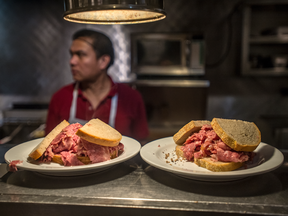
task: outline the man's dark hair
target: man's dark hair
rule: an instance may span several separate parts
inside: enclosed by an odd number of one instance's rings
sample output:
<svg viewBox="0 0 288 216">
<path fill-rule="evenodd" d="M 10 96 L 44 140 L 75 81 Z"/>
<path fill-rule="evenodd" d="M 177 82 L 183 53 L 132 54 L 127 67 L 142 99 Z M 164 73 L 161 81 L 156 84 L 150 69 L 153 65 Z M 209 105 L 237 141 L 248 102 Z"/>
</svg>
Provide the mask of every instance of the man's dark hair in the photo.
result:
<svg viewBox="0 0 288 216">
<path fill-rule="evenodd" d="M 77 39 L 81 37 L 87 37 L 92 39 L 93 41 L 93 43 L 91 44 L 96 54 L 97 58 L 99 58 L 104 55 L 109 55 L 111 59 L 109 65 L 108 63 L 107 70 L 114 62 L 114 52 L 113 45 L 109 37 L 102 33 L 92 30 L 86 29 L 82 29 L 84 30 L 80 30 L 75 33 L 74 34 L 72 38 L 73 40 Z"/>
</svg>

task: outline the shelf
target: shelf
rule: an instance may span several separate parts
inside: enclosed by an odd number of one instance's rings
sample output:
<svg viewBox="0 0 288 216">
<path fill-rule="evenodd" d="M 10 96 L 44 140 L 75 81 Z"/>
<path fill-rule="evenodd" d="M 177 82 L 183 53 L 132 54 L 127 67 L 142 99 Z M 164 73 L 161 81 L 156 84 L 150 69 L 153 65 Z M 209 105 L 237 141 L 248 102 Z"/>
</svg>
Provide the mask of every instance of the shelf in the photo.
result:
<svg viewBox="0 0 288 216">
<path fill-rule="evenodd" d="M 245 1 L 247 4 L 254 5 L 269 5 L 284 4 L 288 4 L 288 0 L 247 0 Z"/>
<path fill-rule="evenodd" d="M 287 76 L 288 74 L 288 68 L 257 68 L 253 69 L 249 69 L 244 75 L 254 75 L 252 76 L 262 75 L 279 76 Z"/>
<path fill-rule="evenodd" d="M 274 0 L 276 1 L 266 0 L 262 1 L 256 0 L 247 1 L 243 8 L 242 37 L 241 73 L 244 75 L 257 76 L 288 76 L 288 68 L 267 68 L 271 66 L 271 67 L 285 64 L 285 57 L 288 61 L 288 36 L 284 27 L 288 27 L 288 0 Z M 260 68 L 251 68 L 251 66 L 257 66 Z M 265 36 L 264 33 L 268 33 Z"/>
<path fill-rule="evenodd" d="M 276 36 L 260 36 L 258 37 L 253 37 L 249 39 L 249 42 L 255 44 L 259 44 L 257 43 L 262 44 L 288 44 L 288 36 L 282 36 L 284 37 Z"/>
</svg>

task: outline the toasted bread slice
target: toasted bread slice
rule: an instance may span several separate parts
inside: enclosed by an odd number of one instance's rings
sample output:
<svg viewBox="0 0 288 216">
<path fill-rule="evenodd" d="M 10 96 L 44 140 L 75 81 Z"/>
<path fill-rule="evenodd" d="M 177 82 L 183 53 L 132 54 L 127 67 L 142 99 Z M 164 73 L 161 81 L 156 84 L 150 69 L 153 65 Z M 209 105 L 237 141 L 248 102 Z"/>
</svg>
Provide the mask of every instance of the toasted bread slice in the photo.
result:
<svg viewBox="0 0 288 216">
<path fill-rule="evenodd" d="M 173 137 L 174 142 L 179 145 L 183 145 L 187 138 L 194 133 L 199 131 L 200 130 L 202 126 L 207 124 L 210 125 L 210 121 L 202 120 L 192 120 L 181 128 Z"/>
<path fill-rule="evenodd" d="M 211 157 L 204 157 L 206 158 L 198 159 L 194 158 L 194 163 L 201 167 L 202 167 L 214 172 L 218 172 L 231 171 L 240 168 L 243 164 L 244 163 L 238 162 L 229 162 L 213 161 Z"/>
<path fill-rule="evenodd" d="M 65 120 L 64 120 L 59 124 L 43 139 L 41 143 L 40 143 L 33 149 L 29 155 L 32 159 L 36 160 L 41 157 L 44 152 L 45 152 L 47 148 L 55 137 L 66 127 L 69 125 L 69 124 L 70 123 Z"/>
<path fill-rule="evenodd" d="M 256 149 L 259 144 L 261 141 L 261 135 L 260 131 L 256 125 L 252 122 L 249 122 L 240 120 L 228 119 L 214 118 L 211 123 L 211 127 L 212 126 L 214 130 L 224 143 L 233 149 L 237 151 L 242 151 L 251 152 Z"/>
<path fill-rule="evenodd" d="M 104 146 L 111 146 L 109 147 L 117 146 L 121 140 L 122 139 L 122 135 L 116 130 L 107 124 L 102 121 L 98 119 L 92 119 L 77 131 L 76 134 L 77 135 L 83 139 L 89 142 Z"/>
<path fill-rule="evenodd" d="M 54 155 L 52 159 L 53 162 L 63 165 L 64 164 L 61 158 L 61 155 L 57 154 L 58 155 Z M 78 157 L 78 161 L 79 159 L 82 163 L 87 164 L 91 163 L 91 162 L 88 156 L 78 156 L 77 159 Z M 117 157 L 117 155 L 121 154 L 121 152 L 113 151 L 112 153 L 111 151 L 110 157 L 111 155 L 110 159 L 113 159 Z"/>
<path fill-rule="evenodd" d="M 184 155 L 184 153 L 181 149 L 182 146 L 181 145 L 177 145 L 175 149 L 175 152 L 178 158 L 186 159 Z"/>
</svg>

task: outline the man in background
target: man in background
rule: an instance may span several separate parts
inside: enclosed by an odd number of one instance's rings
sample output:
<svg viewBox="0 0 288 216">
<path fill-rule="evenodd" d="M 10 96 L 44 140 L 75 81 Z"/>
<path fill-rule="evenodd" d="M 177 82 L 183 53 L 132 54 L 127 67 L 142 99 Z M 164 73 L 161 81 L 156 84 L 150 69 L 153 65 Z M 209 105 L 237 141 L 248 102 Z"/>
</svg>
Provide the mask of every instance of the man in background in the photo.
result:
<svg viewBox="0 0 288 216">
<path fill-rule="evenodd" d="M 72 123 L 78 122 L 83 125 L 91 119 L 98 118 L 116 129 L 123 135 L 131 137 L 143 143 L 148 136 L 148 126 L 144 104 L 140 93 L 125 84 L 115 83 L 107 73 L 108 68 L 114 63 L 114 51 L 112 43 L 107 36 L 99 32 L 85 29 L 77 32 L 73 35 L 73 41 L 70 50 L 71 57 L 70 62 L 72 75 L 75 82 L 69 85 L 63 87 L 53 95 L 49 107 L 45 132 L 48 133 L 64 119 Z"/>
</svg>

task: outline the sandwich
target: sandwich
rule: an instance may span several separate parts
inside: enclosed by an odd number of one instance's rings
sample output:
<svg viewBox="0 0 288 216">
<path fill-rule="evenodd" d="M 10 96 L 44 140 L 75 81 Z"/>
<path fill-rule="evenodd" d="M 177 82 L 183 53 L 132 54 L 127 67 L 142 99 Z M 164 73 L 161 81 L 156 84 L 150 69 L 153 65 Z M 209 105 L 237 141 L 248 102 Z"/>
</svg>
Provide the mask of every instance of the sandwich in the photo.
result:
<svg viewBox="0 0 288 216">
<path fill-rule="evenodd" d="M 45 163 L 54 162 L 66 166 L 73 166 L 97 163 L 109 160 L 117 157 L 124 152 L 124 146 L 121 142 L 122 136 L 119 132 L 107 124 L 98 119 L 92 119 L 83 126 L 80 123 L 70 124 L 65 119 L 53 129 L 31 152 L 28 156 L 33 160 Z"/>
<path fill-rule="evenodd" d="M 213 121 L 191 121 L 180 129 L 173 137 L 175 144 L 177 144 L 176 149 L 175 148 L 177 157 L 193 162 L 199 166 L 215 172 L 230 171 L 237 169 L 241 167 L 248 162 L 253 160 L 255 153 L 253 152 L 261 142 L 261 134 L 259 129 L 254 123 L 240 120 L 229 119 L 213 118 Z"/>
</svg>

